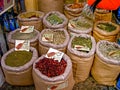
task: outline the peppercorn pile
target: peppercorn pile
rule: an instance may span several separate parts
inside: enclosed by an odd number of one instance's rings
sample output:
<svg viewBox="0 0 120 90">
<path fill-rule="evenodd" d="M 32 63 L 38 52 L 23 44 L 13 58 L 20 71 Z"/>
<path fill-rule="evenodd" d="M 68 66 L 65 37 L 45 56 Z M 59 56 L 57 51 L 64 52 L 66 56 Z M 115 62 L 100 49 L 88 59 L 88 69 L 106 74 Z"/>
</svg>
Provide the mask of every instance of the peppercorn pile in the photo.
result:
<svg viewBox="0 0 120 90">
<path fill-rule="evenodd" d="M 66 61 L 63 59 L 59 62 L 57 61 L 59 60 L 56 60 L 48 58 L 44 58 L 40 60 L 38 60 L 40 61 L 36 63 L 35 68 L 36 68 L 43 74 L 49 77 L 53 77 L 58 76 L 64 73 L 65 70 L 67 65 Z"/>
</svg>

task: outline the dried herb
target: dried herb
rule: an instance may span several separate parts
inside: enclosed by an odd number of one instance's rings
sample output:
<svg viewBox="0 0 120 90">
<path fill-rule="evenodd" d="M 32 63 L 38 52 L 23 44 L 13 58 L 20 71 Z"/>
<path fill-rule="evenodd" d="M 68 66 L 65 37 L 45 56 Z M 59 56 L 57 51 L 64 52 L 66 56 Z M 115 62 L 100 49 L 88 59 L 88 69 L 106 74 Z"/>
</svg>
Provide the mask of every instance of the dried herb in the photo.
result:
<svg viewBox="0 0 120 90">
<path fill-rule="evenodd" d="M 42 58 L 44 59 L 38 60 L 40 61 L 36 63 L 35 68 L 37 69 L 43 74 L 49 77 L 53 77 L 58 76 L 64 73 L 65 70 L 67 65 L 66 61 L 63 59 L 59 62 L 58 61 L 58 60 L 51 59 L 47 58 Z"/>
<path fill-rule="evenodd" d="M 99 49 L 102 54 L 106 57 L 110 59 L 120 60 L 120 48 L 117 47 L 111 44 L 103 43 L 99 45 Z"/>
<path fill-rule="evenodd" d="M 35 36 L 36 38 L 37 33 L 34 29 L 34 31 L 30 33 L 20 33 L 20 31 L 17 31 L 13 34 L 12 34 L 11 38 L 15 40 L 29 40 L 34 38 Z"/>
<path fill-rule="evenodd" d="M 70 20 L 70 23 L 72 27 L 77 29 L 78 30 L 85 30 L 91 28 L 93 24 L 92 25 L 92 21 L 83 17 L 80 17 L 82 18 Z"/>
<path fill-rule="evenodd" d="M 96 26 L 99 28 L 108 32 L 114 31 L 116 28 L 115 26 L 109 23 L 100 23 Z"/>
<path fill-rule="evenodd" d="M 63 31 L 55 30 L 57 31 L 49 30 L 45 32 L 44 33 L 42 36 L 43 38 L 44 34 L 53 34 L 53 38 L 52 42 L 49 42 L 55 44 L 56 45 L 63 44 L 65 40 L 66 39 L 65 34 Z"/>
<path fill-rule="evenodd" d="M 75 46 L 76 45 L 78 45 L 89 48 L 90 50 L 92 47 L 92 43 L 90 38 L 80 37 L 75 37 L 72 41 L 72 42 L 71 44 L 73 49 Z M 85 52 L 87 51 L 82 51 Z"/>
<path fill-rule="evenodd" d="M 32 56 L 32 53 L 27 51 L 13 51 L 15 52 L 10 52 L 12 53 L 8 54 L 5 60 L 6 65 L 13 67 L 17 67 L 22 66 L 31 60 Z"/>
<path fill-rule="evenodd" d="M 47 18 L 47 20 L 52 24 L 50 25 L 55 25 L 62 24 L 64 20 L 61 18 L 56 14 L 50 14 Z"/>
</svg>

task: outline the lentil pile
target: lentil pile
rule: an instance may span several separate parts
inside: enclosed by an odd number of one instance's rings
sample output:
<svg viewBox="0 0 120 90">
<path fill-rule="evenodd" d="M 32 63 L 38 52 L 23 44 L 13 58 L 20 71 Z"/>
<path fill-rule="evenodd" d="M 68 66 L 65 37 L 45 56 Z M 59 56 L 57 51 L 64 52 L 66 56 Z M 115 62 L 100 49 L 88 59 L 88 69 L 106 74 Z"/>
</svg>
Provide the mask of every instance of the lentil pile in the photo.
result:
<svg viewBox="0 0 120 90">
<path fill-rule="evenodd" d="M 27 51 L 15 51 L 7 55 L 6 59 L 5 60 L 6 65 L 13 67 L 17 67 L 22 66 L 31 60 L 32 56 L 32 53 Z"/>
<path fill-rule="evenodd" d="M 62 31 L 57 31 L 59 30 L 53 31 L 54 30 L 49 30 L 45 32 L 44 33 L 42 36 L 43 38 L 45 34 L 52 34 L 53 35 L 53 39 L 51 43 L 56 45 L 63 44 L 66 38 L 65 35 L 66 34 Z"/>
<path fill-rule="evenodd" d="M 99 45 L 99 49 L 103 56 L 107 57 L 109 59 L 120 60 L 120 48 L 118 48 L 118 47 L 111 44 L 103 43 Z"/>
<path fill-rule="evenodd" d="M 35 64 L 35 68 L 37 69 L 43 74 L 49 77 L 53 77 L 58 76 L 64 73 L 65 70 L 67 65 L 66 61 L 63 59 L 59 62 L 58 61 L 58 60 L 51 59 L 47 58 L 42 58 L 44 59 L 38 60 L 40 61 Z"/>
<path fill-rule="evenodd" d="M 19 31 L 17 31 L 13 34 L 12 34 L 11 38 L 15 40 L 29 40 L 35 37 L 36 37 L 37 33 L 34 29 L 34 31 L 30 33 L 22 33 Z"/>
</svg>

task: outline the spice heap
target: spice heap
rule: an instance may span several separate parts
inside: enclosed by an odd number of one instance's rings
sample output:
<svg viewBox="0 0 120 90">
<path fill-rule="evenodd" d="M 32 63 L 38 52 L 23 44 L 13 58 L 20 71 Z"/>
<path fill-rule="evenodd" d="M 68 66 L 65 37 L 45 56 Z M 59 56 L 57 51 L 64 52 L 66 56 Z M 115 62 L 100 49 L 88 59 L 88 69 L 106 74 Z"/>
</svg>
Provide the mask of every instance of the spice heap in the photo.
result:
<svg viewBox="0 0 120 90">
<path fill-rule="evenodd" d="M 55 25 L 62 24 L 64 20 L 57 15 L 58 14 L 53 13 L 51 14 L 47 17 L 47 21 L 49 21 L 51 25 Z"/>
<path fill-rule="evenodd" d="M 78 30 L 85 30 L 91 28 L 93 24 L 92 25 L 92 21 L 88 19 L 83 17 L 81 17 L 74 19 L 70 20 L 70 22 L 69 22 L 72 27 Z"/>
<path fill-rule="evenodd" d="M 68 6 L 68 7 L 72 9 L 76 9 L 83 8 L 83 4 L 81 3 L 75 3 Z"/>
<path fill-rule="evenodd" d="M 12 34 L 11 38 L 15 40 L 29 40 L 35 37 L 36 37 L 37 33 L 34 29 L 33 32 L 29 33 L 22 33 L 19 31 L 17 31 L 13 34 Z"/>
<path fill-rule="evenodd" d="M 15 51 L 9 54 L 8 55 L 5 60 L 6 65 L 13 67 L 17 67 L 22 66 L 31 60 L 32 56 L 32 53 L 27 51 Z"/>
<path fill-rule="evenodd" d="M 47 42 L 49 42 L 56 45 L 63 44 L 66 38 L 65 37 L 65 33 L 63 31 L 55 30 L 57 31 L 49 30 L 43 33 L 45 34 L 42 35 L 42 39 L 43 38 L 47 39 Z M 44 41 L 43 39 L 42 41 Z"/>
<path fill-rule="evenodd" d="M 99 45 L 99 49 L 102 54 L 103 55 L 108 58 L 110 59 L 119 60 L 120 60 L 120 48 L 111 44 L 103 43 Z"/>
<path fill-rule="evenodd" d="M 116 27 L 113 25 L 109 23 L 100 23 L 96 26 L 102 30 L 104 30 L 108 32 L 112 32 L 112 31 L 116 30 Z"/>
<path fill-rule="evenodd" d="M 38 60 L 40 61 L 36 63 L 35 68 L 36 68 L 43 74 L 49 77 L 53 77 L 58 76 L 64 73 L 65 70 L 67 65 L 66 61 L 63 59 L 59 62 L 58 61 L 58 60 L 51 59 L 47 58 L 42 58 L 44 59 Z"/>
<path fill-rule="evenodd" d="M 79 51 L 87 53 L 91 50 L 92 46 L 92 43 L 90 38 L 80 37 L 75 37 L 72 41 L 71 45 L 73 46 L 71 47 Z"/>
</svg>

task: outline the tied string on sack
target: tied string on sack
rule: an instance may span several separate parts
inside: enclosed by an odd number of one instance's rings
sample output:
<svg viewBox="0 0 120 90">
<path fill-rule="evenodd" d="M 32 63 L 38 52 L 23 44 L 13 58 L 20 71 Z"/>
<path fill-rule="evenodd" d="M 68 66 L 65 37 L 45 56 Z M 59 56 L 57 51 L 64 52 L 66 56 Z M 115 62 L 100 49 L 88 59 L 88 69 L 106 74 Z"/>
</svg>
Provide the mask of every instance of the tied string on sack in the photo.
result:
<svg viewBox="0 0 120 90">
<path fill-rule="evenodd" d="M 101 0 L 97 0 L 90 6 L 87 4 L 84 6 L 82 11 L 81 14 L 82 17 L 88 17 L 86 18 L 94 19 L 94 12 L 96 8 L 96 7 Z M 78 2 L 78 0 L 75 1 Z"/>
</svg>

